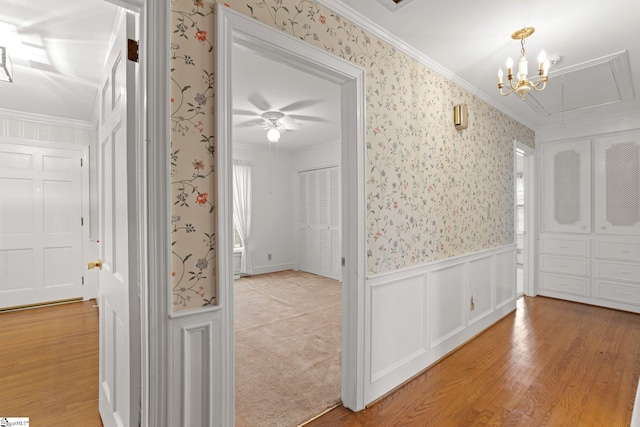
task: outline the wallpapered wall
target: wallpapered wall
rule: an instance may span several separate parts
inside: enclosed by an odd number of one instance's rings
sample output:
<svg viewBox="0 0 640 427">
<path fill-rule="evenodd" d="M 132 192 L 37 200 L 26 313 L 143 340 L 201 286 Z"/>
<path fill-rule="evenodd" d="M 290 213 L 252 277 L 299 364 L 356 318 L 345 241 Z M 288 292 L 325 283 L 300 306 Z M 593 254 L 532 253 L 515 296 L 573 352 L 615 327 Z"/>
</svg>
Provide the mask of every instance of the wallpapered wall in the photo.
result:
<svg viewBox="0 0 640 427">
<path fill-rule="evenodd" d="M 421 64 L 314 2 L 307 0 L 227 0 L 224 5 L 361 66 L 366 70 L 366 204 L 366 267 L 369 275 L 494 247 L 513 242 L 513 139 L 533 147 L 535 133 Z M 214 2 L 201 0 L 172 0 L 172 159 L 173 285 L 175 310 L 215 303 L 215 209 L 214 60 Z M 469 113 L 469 128 L 456 132 L 452 119 L 452 107 L 459 103 L 467 103 Z"/>
</svg>

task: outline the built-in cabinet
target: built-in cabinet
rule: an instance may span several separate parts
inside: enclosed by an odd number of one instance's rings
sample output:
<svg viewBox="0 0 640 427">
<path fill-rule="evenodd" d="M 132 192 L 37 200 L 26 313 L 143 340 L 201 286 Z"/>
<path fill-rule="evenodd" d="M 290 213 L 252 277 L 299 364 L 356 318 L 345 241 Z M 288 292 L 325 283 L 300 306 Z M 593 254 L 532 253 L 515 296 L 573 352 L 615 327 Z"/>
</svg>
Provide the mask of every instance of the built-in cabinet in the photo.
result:
<svg viewBox="0 0 640 427">
<path fill-rule="evenodd" d="M 341 218 L 340 201 L 340 174 L 338 166 L 327 168 L 298 172 L 298 269 L 304 271 L 341 281 L 341 231 L 340 222 Z"/>
<path fill-rule="evenodd" d="M 541 204 L 542 208 L 539 250 L 539 294 L 632 311 L 640 312 L 640 132 L 636 131 L 600 137 L 543 144 L 541 150 L 540 174 L 542 182 Z"/>
</svg>

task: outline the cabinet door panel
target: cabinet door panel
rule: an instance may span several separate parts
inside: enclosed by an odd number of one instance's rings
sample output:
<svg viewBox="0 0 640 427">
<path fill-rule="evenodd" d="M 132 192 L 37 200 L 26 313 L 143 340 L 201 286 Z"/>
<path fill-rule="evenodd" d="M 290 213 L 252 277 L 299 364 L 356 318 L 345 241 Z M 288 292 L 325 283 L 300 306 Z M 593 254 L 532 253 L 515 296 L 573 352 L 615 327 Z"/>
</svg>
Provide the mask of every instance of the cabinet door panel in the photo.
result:
<svg viewBox="0 0 640 427">
<path fill-rule="evenodd" d="M 598 139 L 595 144 L 595 157 L 596 161 L 595 176 L 595 232 L 602 234 L 640 235 L 640 133 L 636 132 L 629 134 L 619 135 Z"/>
<path fill-rule="evenodd" d="M 590 140 L 585 140 L 545 145 L 543 151 L 541 174 L 543 182 L 543 231 L 556 232 L 591 233 L 590 207 L 591 203 L 591 175 Z"/>
</svg>

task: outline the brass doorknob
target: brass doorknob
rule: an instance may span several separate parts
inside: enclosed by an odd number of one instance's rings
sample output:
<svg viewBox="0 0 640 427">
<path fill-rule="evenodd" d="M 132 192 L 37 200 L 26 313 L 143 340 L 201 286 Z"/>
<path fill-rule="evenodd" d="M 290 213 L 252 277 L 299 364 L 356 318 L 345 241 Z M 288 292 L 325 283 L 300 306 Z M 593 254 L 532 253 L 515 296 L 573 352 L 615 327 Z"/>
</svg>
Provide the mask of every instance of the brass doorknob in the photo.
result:
<svg viewBox="0 0 640 427">
<path fill-rule="evenodd" d="M 102 262 L 99 258 L 99 260 L 94 262 L 93 261 L 89 261 L 87 267 L 88 269 L 99 268 L 97 269 L 102 269 Z"/>
</svg>

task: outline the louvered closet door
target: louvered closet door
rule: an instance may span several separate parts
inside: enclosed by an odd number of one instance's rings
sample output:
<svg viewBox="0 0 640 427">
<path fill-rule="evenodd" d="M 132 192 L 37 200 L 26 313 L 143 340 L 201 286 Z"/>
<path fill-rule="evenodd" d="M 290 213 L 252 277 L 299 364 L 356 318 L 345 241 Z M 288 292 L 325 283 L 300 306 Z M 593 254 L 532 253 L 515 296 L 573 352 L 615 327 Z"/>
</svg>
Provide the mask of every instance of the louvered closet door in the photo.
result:
<svg viewBox="0 0 640 427">
<path fill-rule="evenodd" d="M 542 150 L 542 155 L 543 203 L 543 225 L 544 231 L 555 232 L 591 233 L 591 187 L 590 140 L 585 140 L 563 143 L 546 144 Z"/>
<path fill-rule="evenodd" d="M 340 280 L 341 269 L 340 264 L 341 249 L 340 236 L 340 199 L 339 194 L 340 188 L 339 171 L 336 167 L 303 172 L 299 172 L 299 226 L 298 249 L 298 262 L 300 270 Z"/>
<path fill-rule="evenodd" d="M 630 134 L 613 136 L 596 140 L 595 145 L 596 174 L 595 178 L 595 233 L 607 234 L 640 235 L 640 132 Z"/>
</svg>

